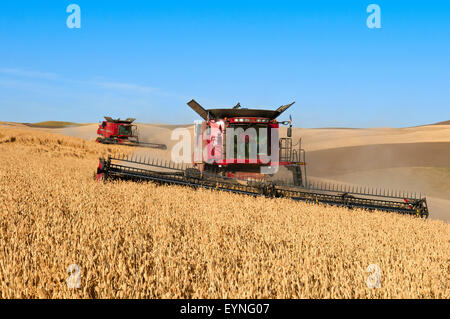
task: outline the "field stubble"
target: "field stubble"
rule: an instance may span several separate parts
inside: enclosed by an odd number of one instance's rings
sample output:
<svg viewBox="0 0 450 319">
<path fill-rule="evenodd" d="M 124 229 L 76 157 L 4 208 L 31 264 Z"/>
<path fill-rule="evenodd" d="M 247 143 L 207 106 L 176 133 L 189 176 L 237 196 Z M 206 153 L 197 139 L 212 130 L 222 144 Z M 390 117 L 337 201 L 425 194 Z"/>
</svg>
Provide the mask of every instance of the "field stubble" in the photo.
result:
<svg viewBox="0 0 450 319">
<path fill-rule="evenodd" d="M 0 137 L 0 298 L 316 298 L 449 298 L 449 246 L 450 224 L 441 221 L 420 219 L 393 214 L 319 206 L 282 199 L 255 198 L 204 190 L 195 190 L 173 186 L 158 186 L 148 183 L 117 182 L 99 183 L 92 179 L 99 155 L 130 150 L 57 135 L 5 129 Z M 381 288 L 369 289 L 366 285 L 368 264 L 377 264 L 381 270 Z M 66 283 L 68 277 L 67 268 L 71 264 L 80 265 L 81 288 L 69 289 Z"/>
</svg>

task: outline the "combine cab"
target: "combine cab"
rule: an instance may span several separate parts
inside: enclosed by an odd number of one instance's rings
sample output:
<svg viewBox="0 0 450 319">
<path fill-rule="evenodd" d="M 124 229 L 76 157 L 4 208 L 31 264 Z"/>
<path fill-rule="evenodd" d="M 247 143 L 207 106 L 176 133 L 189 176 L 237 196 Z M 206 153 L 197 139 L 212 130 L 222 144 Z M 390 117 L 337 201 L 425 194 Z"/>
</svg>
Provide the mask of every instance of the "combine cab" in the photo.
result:
<svg viewBox="0 0 450 319">
<path fill-rule="evenodd" d="M 120 179 L 138 181 L 151 181 L 157 183 L 198 187 L 254 196 L 264 196 L 274 198 L 289 198 L 295 200 L 328 205 L 394 212 L 428 218 L 428 210 L 426 198 L 416 194 L 342 185 L 311 183 L 306 178 L 305 152 L 301 147 L 301 140 L 293 146 L 291 134 L 291 121 L 277 121 L 278 117 L 295 103 L 284 105 L 274 110 L 249 109 L 241 108 L 239 104 L 229 109 L 205 109 L 193 99 L 187 104 L 204 120 L 195 124 L 193 163 L 175 163 L 154 158 L 116 157 L 101 158 L 96 174 L 96 180 Z M 286 137 L 279 138 L 279 124 L 288 125 Z M 291 175 L 286 179 L 280 179 L 275 176 L 280 168 Z"/>
<path fill-rule="evenodd" d="M 118 144 L 131 146 L 148 147 L 152 148 L 165 149 L 167 148 L 165 144 L 145 143 L 139 142 L 139 139 L 137 130 L 137 126 L 133 123 L 135 119 L 131 118 L 127 118 L 126 120 L 117 119 L 113 119 L 110 117 L 105 116 L 105 120 L 100 124 L 96 134 L 100 135 L 96 140 L 97 142 L 105 144 Z"/>
<path fill-rule="evenodd" d="M 213 173 L 232 178 L 250 178 L 264 180 L 270 179 L 278 172 L 279 168 L 284 167 L 292 173 L 292 183 L 297 186 L 306 186 L 305 152 L 301 147 L 301 139 L 294 146 L 291 137 L 291 120 L 278 122 L 277 118 L 296 102 L 284 105 L 274 110 L 266 110 L 241 108 L 239 103 L 231 109 L 212 109 L 206 110 L 193 99 L 187 104 L 205 120 L 195 124 L 194 147 L 195 151 L 193 164 L 200 172 Z M 289 125 L 287 132 L 287 137 L 279 138 L 279 125 Z"/>
</svg>

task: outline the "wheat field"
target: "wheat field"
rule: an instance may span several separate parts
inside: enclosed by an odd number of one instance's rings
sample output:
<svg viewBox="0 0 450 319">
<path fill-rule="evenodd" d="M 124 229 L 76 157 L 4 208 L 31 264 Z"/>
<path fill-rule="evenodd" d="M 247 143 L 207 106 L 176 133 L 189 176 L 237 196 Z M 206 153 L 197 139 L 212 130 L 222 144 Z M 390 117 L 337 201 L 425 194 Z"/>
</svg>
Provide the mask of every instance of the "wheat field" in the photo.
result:
<svg viewBox="0 0 450 319">
<path fill-rule="evenodd" d="M 102 183 L 92 180 L 99 156 L 117 152 L 130 152 L 127 148 L 108 146 L 30 129 L 24 130 L 4 128 L 0 135 L 0 298 L 450 298 L 449 277 L 450 224 L 436 220 L 425 220 L 395 214 L 319 206 L 282 199 L 254 198 L 205 190 L 196 190 L 174 186 L 157 186 L 151 183 L 115 182 Z M 380 271 L 380 288 L 368 288 L 366 282 L 371 274 L 366 268 L 375 263 Z M 67 281 L 69 277 L 68 267 L 74 263 L 80 288 L 69 288 Z"/>
</svg>

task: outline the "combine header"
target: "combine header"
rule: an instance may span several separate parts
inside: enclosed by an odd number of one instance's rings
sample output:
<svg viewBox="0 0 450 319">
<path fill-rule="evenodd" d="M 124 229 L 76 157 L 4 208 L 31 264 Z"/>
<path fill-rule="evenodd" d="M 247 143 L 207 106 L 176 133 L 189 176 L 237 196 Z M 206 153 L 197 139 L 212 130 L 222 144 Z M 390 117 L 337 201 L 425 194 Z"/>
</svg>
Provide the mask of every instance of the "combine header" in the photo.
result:
<svg viewBox="0 0 450 319">
<path fill-rule="evenodd" d="M 248 109 L 240 108 L 239 104 L 230 109 L 205 109 L 193 100 L 187 104 L 205 120 L 195 125 L 194 132 L 194 153 L 192 163 L 179 164 L 157 159 L 130 157 L 125 156 L 102 158 L 97 169 L 96 180 L 120 179 L 136 181 L 151 181 L 157 183 L 190 186 L 196 188 L 204 188 L 254 196 L 262 196 L 274 198 L 289 198 L 294 200 L 338 206 L 395 212 L 428 218 L 428 211 L 426 198 L 420 195 L 343 185 L 322 184 L 309 182 L 306 177 L 305 151 L 301 147 L 301 140 L 293 147 L 291 133 L 291 120 L 278 122 L 276 119 L 294 103 L 282 106 L 274 111 Z M 288 125 L 286 138 L 278 138 L 279 124 Z M 256 145 L 256 159 L 250 154 Z M 239 152 L 240 147 L 245 151 L 244 157 Z M 278 168 L 284 170 L 285 175 L 278 173 Z M 237 145 L 231 145 L 237 139 Z"/>
<path fill-rule="evenodd" d="M 165 144 L 149 143 L 140 142 L 138 137 L 137 126 L 133 123 L 135 119 L 131 118 L 127 118 L 126 120 L 117 119 L 113 119 L 110 117 L 105 116 L 105 121 L 100 124 L 96 134 L 100 135 L 96 140 L 97 142 L 105 144 L 118 144 L 130 146 L 148 147 L 151 148 L 165 149 L 167 148 Z"/>
</svg>

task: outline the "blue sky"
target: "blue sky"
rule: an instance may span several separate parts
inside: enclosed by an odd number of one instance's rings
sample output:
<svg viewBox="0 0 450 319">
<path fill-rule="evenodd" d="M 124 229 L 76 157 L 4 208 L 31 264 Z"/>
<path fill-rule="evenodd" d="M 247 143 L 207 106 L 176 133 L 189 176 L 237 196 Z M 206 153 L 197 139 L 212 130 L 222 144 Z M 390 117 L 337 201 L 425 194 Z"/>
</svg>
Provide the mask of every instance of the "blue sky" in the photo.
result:
<svg viewBox="0 0 450 319">
<path fill-rule="evenodd" d="M 233 1 L 196 0 L 186 1 L 100 1 L 96 0 L 46 1 L 0 1 L 0 120 L 22 122 L 57 120 L 84 122 L 97 122 L 105 115 L 137 118 L 139 122 L 168 123 L 192 123 L 197 116 L 185 103 L 193 98 L 206 107 L 235 105 L 239 101 L 243 106 L 273 108 L 296 100 L 291 112 L 297 127 L 345 127 L 412 126 L 450 119 L 450 1 L 378 1 L 324 1 Z M 366 25 L 367 5 L 377 3 L 381 9 L 381 29 L 369 29 Z M 81 29 L 68 29 L 66 7 L 73 2 L 81 7 Z"/>
</svg>

